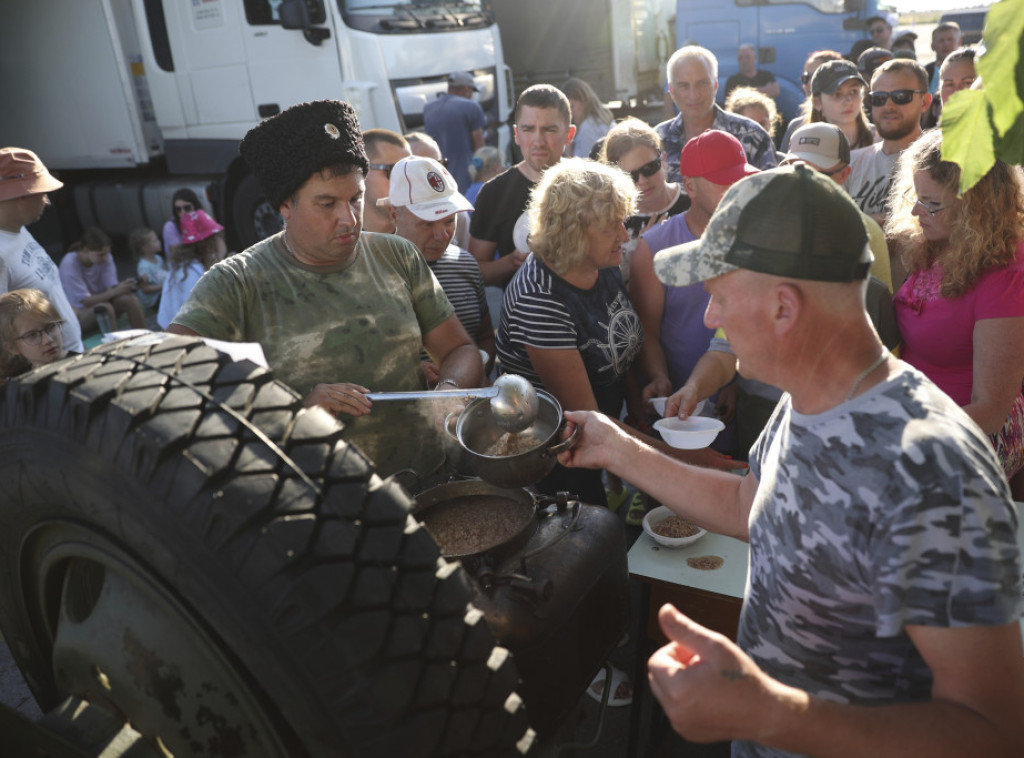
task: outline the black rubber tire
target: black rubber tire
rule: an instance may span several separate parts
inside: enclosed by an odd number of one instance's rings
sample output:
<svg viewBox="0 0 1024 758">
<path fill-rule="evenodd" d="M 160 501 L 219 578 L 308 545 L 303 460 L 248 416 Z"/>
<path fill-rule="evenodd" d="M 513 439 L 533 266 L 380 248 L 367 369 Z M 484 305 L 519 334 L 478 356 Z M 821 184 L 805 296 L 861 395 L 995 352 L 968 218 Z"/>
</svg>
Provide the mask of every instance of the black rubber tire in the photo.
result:
<svg viewBox="0 0 1024 758">
<path fill-rule="evenodd" d="M 340 438 L 341 426 L 324 412 L 303 409 L 298 395 L 249 362 L 235 362 L 196 339 L 154 335 L 110 344 L 6 383 L 0 403 L 0 628 L 44 711 L 71 693 L 58 691 L 50 655 L 60 577 L 38 576 L 32 536 L 42 524 L 87 530 L 131 557 L 221 643 L 264 703 L 292 756 L 483 756 L 520 754 L 529 741 L 527 717 L 514 692 L 518 681 L 512 658 L 504 659 L 485 620 L 473 611 L 471 582 L 456 564 L 444 564 L 430 535 L 408 517 L 413 502 L 397 484 L 379 479 L 363 456 Z"/>
<path fill-rule="evenodd" d="M 252 174 L 246 174 L 235 189 L 231 199 L 232 221 L 231 228 L 242 250 L 280 231 L 284 225 L 278 211 L 272 207 Z"/>
</svg>

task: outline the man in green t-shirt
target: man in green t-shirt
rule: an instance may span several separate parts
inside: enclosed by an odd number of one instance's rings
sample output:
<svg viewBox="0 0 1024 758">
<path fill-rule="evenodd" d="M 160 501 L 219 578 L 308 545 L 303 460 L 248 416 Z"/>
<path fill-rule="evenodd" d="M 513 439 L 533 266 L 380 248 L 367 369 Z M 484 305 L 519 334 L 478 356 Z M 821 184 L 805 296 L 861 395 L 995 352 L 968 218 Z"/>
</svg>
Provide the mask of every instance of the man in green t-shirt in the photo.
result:
<svg viewBox="0 0 1024 758">
<path fill-rule="evenodd" d="M 384 476 L 409 467 L 424 481 L 442 462 L 440 442 L 433 433 L 435 404 L 419 409 L 411 403 L 381 403 L 375 410 L 366 393 L 426 389 L 418 355 L 422 344 L 439 368 L 438 389 L 481 386 L 483 378 L 480 355 L 415 246 L 394 236 L 361 232 L 365 175 L 368 167 L 358 122 L 351 106 L 338 100 L 299 104 L 251 129 L 239 147 L 265 194 L 285 219 L 285 230 L 214 266 L 199 282 L 167 331 L 174 333 L 260 343 L 276 376 L 304 396 L 307 406 L 318 405 L 346 419 L 347 435 L 370 457 Z"/>
</svg>

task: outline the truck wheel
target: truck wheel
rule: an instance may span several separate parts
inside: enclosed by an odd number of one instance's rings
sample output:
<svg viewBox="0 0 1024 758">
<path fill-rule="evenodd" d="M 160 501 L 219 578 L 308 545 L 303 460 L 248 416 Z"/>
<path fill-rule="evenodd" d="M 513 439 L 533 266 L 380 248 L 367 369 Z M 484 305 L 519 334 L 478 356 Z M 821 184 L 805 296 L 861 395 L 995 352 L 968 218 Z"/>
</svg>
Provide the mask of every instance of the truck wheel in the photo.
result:
<svg viewBox="0 0 1024 758">
<path fill-rule="evenodd" d="M 235 191 L 232 201 L 232 218 L 234 222 L 234 232 L 242 249 L 246 248 L 280 231 L 283 227 L 283 222 L 277 209 L 273 208 L 258 185 L 252 174 L 247 174 L 241 181 Z"/>
<path fill-rule="evenodd" d="M 321 411 L 302 409 L 301 399 L 264 369 L 231 359 L 194 338 L 151 335 L 113 343 L 7 382 L 0 400 L 0 628 L 40 705 L 47 711 L 70 694 L 106 706 L 176 756 L 418 756 L 517 755 L 528 751 L 533 740 L 519 696 L 513 660 L 496 643 L 486 620 L 472 605 L 471 582 L 457 565 L 443 562 L 432 539 L 410 516 L 412 501 L 396 484 L 380 479 L 363 456 L 341 439 L 341 425 Z"/>
</svg>

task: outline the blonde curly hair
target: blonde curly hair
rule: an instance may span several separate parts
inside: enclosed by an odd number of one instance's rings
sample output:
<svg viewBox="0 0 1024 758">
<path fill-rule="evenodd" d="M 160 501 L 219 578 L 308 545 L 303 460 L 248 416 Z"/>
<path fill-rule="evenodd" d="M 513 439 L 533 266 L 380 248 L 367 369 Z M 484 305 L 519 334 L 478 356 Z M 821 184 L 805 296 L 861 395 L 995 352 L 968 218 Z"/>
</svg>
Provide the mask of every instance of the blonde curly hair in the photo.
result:
<svg viewBox="0 0 1024 758">
<path fill-rule="evenodd" d="M 532 191 L 527 209 L 530 249 L 558 275 L 563 276 L 582 262 L 587 254 L 585 233 L 593 225 L 621 223 L 636 211 L 637 191 L 629 176 L 619 168 L 581 158 L 567 158 L 546 170 Z"/>
<path fill-rule="evenodd" d="M 939 185 L 953 193 L 958 191 L 961 172 L 958 164 L 941 159 L 942 133 L 937 129 L 927 132 L 902 153 L 898 163 L 888 200 L 890 213 L 885 228 L 886 236 L 894 242 L 909 273 L 928 268 L 939 259 L 944 271 L 939 291 L 944 298 L 955 298 L 966 292 L 986 270 L 1007 265 L 1015 260 L 1017 247 L 1024 239 L 1024 190 L 1019 169 L 998 160 L 985 176 L 946 210 L 951 233 L 946 241 L 932 242 L 925 239 L 916 217 L 911 214 L 916 197 L 913 179 L 917 172 L 924 171 Z"/>
</svg>

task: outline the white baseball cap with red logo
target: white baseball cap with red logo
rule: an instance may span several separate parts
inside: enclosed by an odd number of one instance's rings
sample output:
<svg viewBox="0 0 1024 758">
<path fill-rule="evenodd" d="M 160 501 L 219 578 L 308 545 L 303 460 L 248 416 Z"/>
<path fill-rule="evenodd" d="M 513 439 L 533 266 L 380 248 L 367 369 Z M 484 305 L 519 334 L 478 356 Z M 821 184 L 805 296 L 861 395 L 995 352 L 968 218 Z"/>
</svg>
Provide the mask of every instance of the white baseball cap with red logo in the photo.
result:
<svg viewBox="0 0 1024 758">
<path fill-rule="evenodd" d="M 389 194 L 390 204 L 396 207 L 405 207 L 422 220 L 433 221 L 445 218 L 457 212 L 473 210 L 473 206 L 458 190 L 456 181 L 444 166 L 431 158 L 412 155 L 397 162 L 391 171 Z"/>
</svg>

